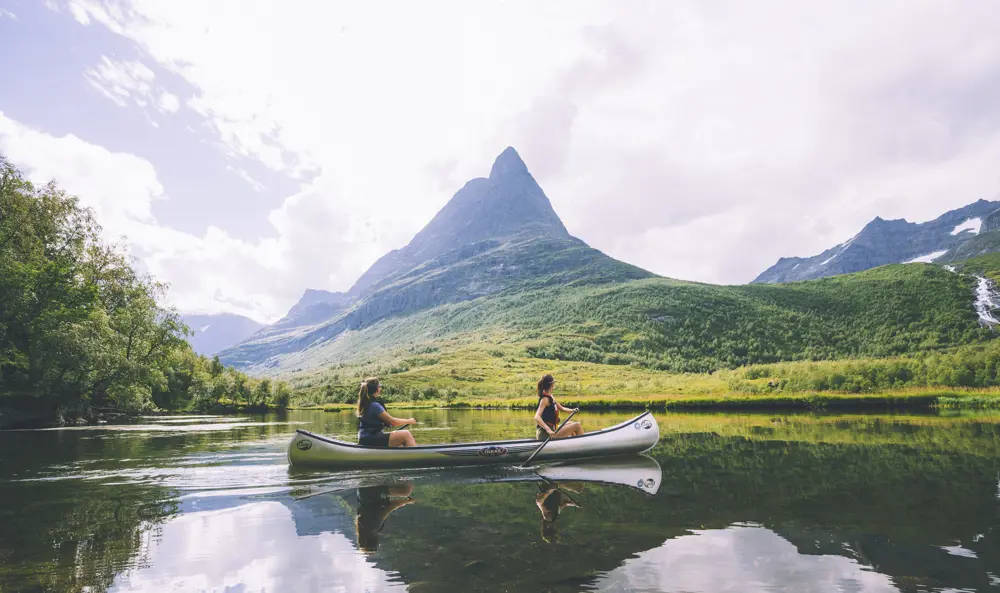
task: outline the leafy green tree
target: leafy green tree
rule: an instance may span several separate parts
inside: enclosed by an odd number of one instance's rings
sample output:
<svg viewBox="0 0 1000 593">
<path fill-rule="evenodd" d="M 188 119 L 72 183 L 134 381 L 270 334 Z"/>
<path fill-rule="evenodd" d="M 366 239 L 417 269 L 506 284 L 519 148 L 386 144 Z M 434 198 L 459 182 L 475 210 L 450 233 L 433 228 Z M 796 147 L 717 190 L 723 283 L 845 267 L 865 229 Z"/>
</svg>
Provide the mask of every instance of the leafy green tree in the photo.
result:
<svg viewBox="0 0 1000 593">
<path fill-rule="evenodd" d="M 165 286 L 137 272 L 122 246 L 105 242 L 92 212 L 52 183 L 38 187 L 27 181 L 13 165 L 0 155 L 0 408 L 14 409 L 41 422 L 90 418 L 101 412 L 134 412 L 156 408 L 175 410 L 196 406 L 203 408 L 227 398 L 249 404 L 253 400 L 265 405 L 270 399 L 270 384 L 253 394 L 248 377 L 225 368 L 216 356 L 211 361 L 194 353 L 185 339 L 190 333 L 175 311 L 160 306 Z"/>
</svg>

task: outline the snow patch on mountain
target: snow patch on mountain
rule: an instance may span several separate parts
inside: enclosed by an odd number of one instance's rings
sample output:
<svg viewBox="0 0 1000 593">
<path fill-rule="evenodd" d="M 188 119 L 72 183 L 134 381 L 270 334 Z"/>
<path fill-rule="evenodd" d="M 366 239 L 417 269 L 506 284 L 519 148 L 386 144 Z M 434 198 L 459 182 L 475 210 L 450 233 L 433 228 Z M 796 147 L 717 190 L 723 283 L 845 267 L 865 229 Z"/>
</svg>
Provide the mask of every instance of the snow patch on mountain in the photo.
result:
<svg viewBox="0 0 1000 593">
<path fill-rule="evenodd" d="M 914 258 L 902 263 L 930 263 L 947 252 L 947 250 L 939 250 L 941 251 L 936 251 Z"/>
<path fill-rule="evenodd" d="M 980 232 L 982 225 L 982 219 L 979 217 L 975 217 L 967 220 L 958 225 L 951 231 L 951 235 L 955 235 L 968 230 L 976 234 Z"/>
</svg>

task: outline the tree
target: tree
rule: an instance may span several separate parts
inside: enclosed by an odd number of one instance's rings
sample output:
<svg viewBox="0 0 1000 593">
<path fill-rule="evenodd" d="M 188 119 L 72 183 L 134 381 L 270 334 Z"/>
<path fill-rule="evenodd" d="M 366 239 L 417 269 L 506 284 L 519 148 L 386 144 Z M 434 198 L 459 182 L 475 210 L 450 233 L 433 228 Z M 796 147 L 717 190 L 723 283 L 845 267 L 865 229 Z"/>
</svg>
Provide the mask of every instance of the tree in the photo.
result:
<svg viewBox="0 0 1000 593">
<path fill-rule="evenodd" d="M 254 400 L 251 405 L 260 407 L 265 406 L 269 403 L 271 396 L 271 381 L 268 379 L 262 379 L 257 385 L 254 395 Z"/>
<path fill-rule="evenodd" d="M 281 381 L 277 381 L 274 386 L 273 399 L 274 405 L 280 410 L 287 409 L 291 398 L 291 391 L 287 384 Z"/>
<path fill-rule="evenodd" d="M 39 188 L 24 179 L 21 173 L 0 155 L 0 406 L 34 414 L 39 423 L 82 417 L 91 418 L 99 411 L 138 411 L 152 408 L 181 409 L 195 404 L 204 410 L 226 396 L 249 404 L 253 398 L 265 404 L 270 397 L 270 383 L 252 392 L 249 378 L 223 366 L 216 356 L 211 361 L 194 353 L 186 341 L 189 331 L 176 312 L 159 305 L 166 286 L 138 273 L 123 247 L 105 242 L 91 210 L 80 206 L 78 199 L 63 192 L 53 181 Z"/>
</svg>

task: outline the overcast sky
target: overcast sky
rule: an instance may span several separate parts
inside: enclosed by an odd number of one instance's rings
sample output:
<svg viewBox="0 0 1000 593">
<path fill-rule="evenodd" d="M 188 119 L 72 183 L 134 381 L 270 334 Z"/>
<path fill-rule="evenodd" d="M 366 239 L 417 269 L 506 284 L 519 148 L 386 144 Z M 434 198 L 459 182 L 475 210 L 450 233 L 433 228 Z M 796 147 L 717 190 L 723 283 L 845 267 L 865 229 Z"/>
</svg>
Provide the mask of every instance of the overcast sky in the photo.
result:
<svg viewBox="0 0 1000 593">
<path fill-rule="evenodd" d="M 510 144 L 518 150 L 572 233 L 615 257 L 666 276 L 717 283 L 746 283 L 782 256 L 809 256 L 848 239 L 875 215 L 920 221 L 1000 191 L 1000 16 L 995 1 L 802 2 L 476 1 L 331 2 L 318 0 L 0 0 L 0 150 L 37 181 L 54 178 L 95 209 L 109 237 L 124 236 L 143 268 L 170 285 L 169 302 L 185 312 L 236 312 L 267 322 L 283 315 L 307 287 L 344 291 L 382 253 L 405 245 L 467 179 L 487 175 L 494 157 Z"/>
</svg>

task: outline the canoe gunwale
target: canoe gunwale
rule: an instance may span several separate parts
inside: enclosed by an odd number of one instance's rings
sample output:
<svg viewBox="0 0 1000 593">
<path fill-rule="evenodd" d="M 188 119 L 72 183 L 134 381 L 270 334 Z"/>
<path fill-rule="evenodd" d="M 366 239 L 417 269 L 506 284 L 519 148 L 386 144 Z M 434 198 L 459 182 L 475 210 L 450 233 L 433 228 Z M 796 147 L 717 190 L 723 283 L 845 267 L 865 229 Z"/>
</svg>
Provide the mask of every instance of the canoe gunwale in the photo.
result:
<svg viewBox="0 0 1000 593">
<path fill-rule="evenodd" d="M 410 451 L 419 450 L 436 450 L 467 447 L 501 446 L 514 444 L 535 443 L 540 444 L 545 441 L 534 439 L 518 439 L 514 440 L 456 443 L 421 445 L 410 447 L 396 448 Z M 596 431 L 574 436 L 561 438 L 557 441 L 564 442 L 583 439 L 590 437 L 609 434 L 627 427 L 653 413 L 648 410 L 641 414 L 617 425 Z M 392 448 L 384 447 L 364 446 L 320 435 L 298 428 L 296 432 L 337 447 L 374 451 L 383 451 Z"/>
</svg>

